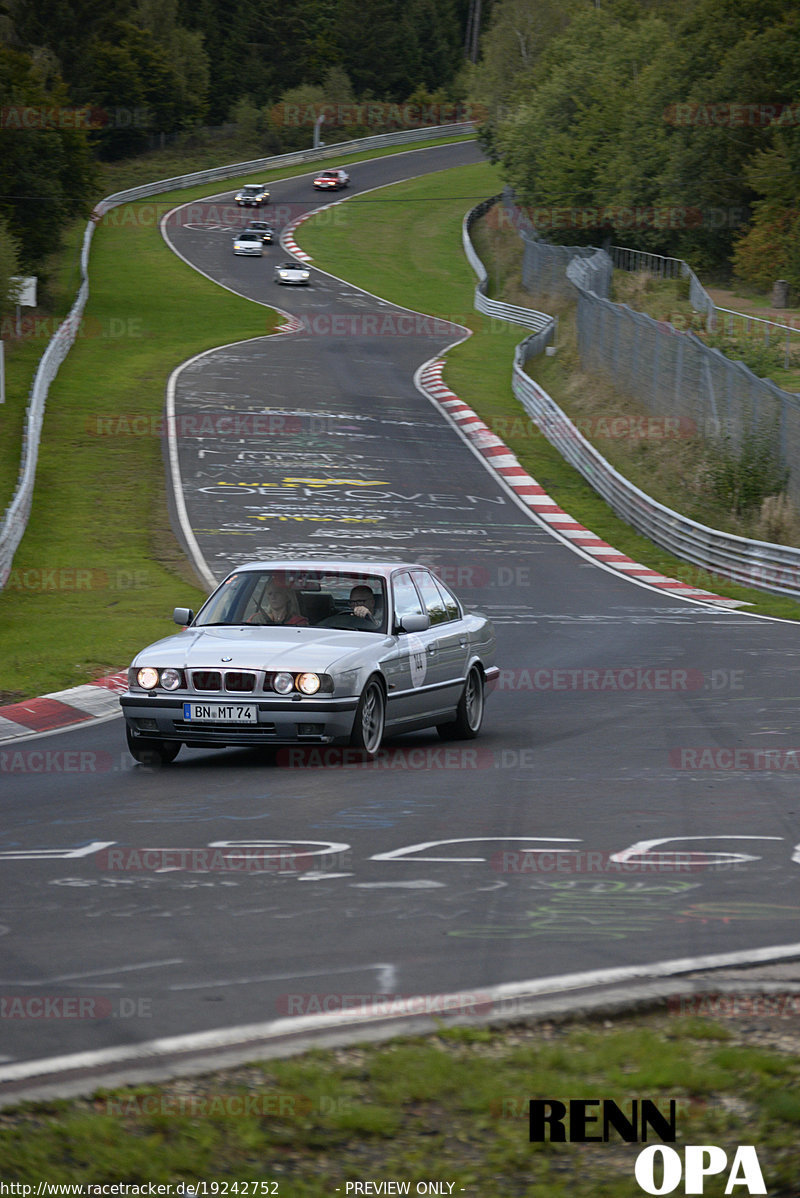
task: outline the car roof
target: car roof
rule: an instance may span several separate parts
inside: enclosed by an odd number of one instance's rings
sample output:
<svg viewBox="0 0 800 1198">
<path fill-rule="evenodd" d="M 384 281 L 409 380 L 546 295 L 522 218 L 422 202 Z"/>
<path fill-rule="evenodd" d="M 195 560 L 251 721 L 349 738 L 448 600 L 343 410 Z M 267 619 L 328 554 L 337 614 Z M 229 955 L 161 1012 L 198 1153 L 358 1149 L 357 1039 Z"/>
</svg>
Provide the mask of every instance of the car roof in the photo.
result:
<svg viewBox="0 0 800 1198">
<path fill-rule="evenodd" d="M 408 562 L 381 562 L 365 560 L 272 559 L 245 563 L 230 571 L 230 573 L 259 570 L 283 571 L 287 573 L 298 573 L 316 571 L 326 573 L 351 573 L 361 575 L 373 575 L 388 579 L 394 571 L 406 569 L 428 569 L 420 563 Z"/>
</svg>

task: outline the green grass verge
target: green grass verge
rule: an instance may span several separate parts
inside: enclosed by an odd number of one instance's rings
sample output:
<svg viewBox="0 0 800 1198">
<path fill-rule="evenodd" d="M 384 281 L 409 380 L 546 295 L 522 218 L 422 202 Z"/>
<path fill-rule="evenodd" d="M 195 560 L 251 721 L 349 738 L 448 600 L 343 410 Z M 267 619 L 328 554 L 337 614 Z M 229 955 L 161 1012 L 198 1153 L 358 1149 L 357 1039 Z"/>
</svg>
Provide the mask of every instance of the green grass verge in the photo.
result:
<svg viewBox="0 0 800 1198">
<path fill-rule="evenodd" d="M 33 511 L 6 588 L 0 595 L 0 703 L 64 688 L 125 667 L 141 646 L 170 632 L 170 612 L 177 602 L 196 607 L 203 596 L 171 531 L 167 513 L 161 436 L 97 436 L 98 421 L 112 414 L 144 416 L 155 425 L 163 409 L 165 385 L 171 371 L 189 357 L 210 347 L 269 333 L 281 319 L 272 311 L 217 287 L 175 257 L 160 238 L 157 217 L 175 204 L 239 186 L 239 179 L 170 192 L 146 202 L 146 219 L 130 205 L 112 211 L 95 232 L 90 263 L 90 297 L 84 317 L 84 331 L 51 386 L 40 449 Z M 23 415 L 31 378 L 45 343 L 22 343 L 13 361 L 14 385 L 1 427 L 8 499 L 16 482 Z M 77 282 L 75 262 L 83 229 L 76 226 L 62 258 L 53 302 L 64 314 L 71 304 Z M 257 174 L 266 180 L 308 171 L 303 167 Z M 375 151 L 343 160 L 378 157 Z"/>
<path fill-rule="evenodd" d="M 472 308 L 475 278 L 462 253 L 460 230 L 464 213 L 473 202 L 499 191 L 500 171 L 487 163 L 392 186 L 361 200 L 347 201 L 354 210 L 342 230 L 323 223 L 323 217 L 312 218 L 300 228 L 298 239 L 316 265 L 396 303 L 463 323 L 473 330 L 471 338 L 448 353 L 445 378 L 449 386 L 502 436 L 524 467 L 576 519 L 633 559 L 680 581 L 750 604 L 749 611 L 790 619 L 800 619 L 800 603 L 738 585 L 676 559 L 624 524 L 530 422 L 511 390 L 513 347 L 525 336 L 525 329 L 479 316 Z M 543 356 L 530 372 L 556 400 L 565 382 L 562 361 Z M 491 274 L 504 272 L 493 262 L 486 262 Z"/>
<path fill-rule="evenodd" d="M 659 1013 L 580 1026 L 548 1023 L 503 1031 L 441 1027 L 438 1034 L 380 1045 L 314 1052 L 164 1085 L 99 1092 L 89 1099 L 34 1104 L 0 1112 L 0 1153 L 5 1181 L 178 1184 L 198 1180 L 225 1185 L 271 1181 L 278 1186 L 261 1191 L 293 1198 L 332 1198 L 350 1182 L 408 1181 L 412 1195 L 421 1180 L 450 1183 L 454 1194 L 536 1198 L 627 1198 L 641 1192 L 633 1174 L 642 1144 L 623 1143 L 612 1130 L 608 1143 L 529 1143 L 527 1113 L 530 1098 L 612 1098 L 627 1112 L 633 1098 L 650 1097 L 664 1114 L 675 1099 L 678 1153 L 687 1144 L 716 1144 L 726 1151 L 730 1168 L 738 1144 L 754 1144 L 770 1196 L 796 1194 L 800 1075 L 796 1036 L 782 1028 L 754 1029 L 752 1019 L 725 1022 Z M 709 1198 L 723 1194 L 728 1171 L 704 1183 Z"/>
</svg>

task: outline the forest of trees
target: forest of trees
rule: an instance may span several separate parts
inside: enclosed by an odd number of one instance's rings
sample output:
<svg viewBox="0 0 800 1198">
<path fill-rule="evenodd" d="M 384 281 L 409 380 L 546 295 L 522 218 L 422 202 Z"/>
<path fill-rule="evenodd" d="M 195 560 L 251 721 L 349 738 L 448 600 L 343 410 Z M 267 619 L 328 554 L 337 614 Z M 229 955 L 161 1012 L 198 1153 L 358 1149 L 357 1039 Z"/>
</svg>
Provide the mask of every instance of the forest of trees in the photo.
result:
<svg viewBox="0 0 800 1198">
<path fill-rule="evenodd" d="M 738 277 L 762 288 L 783 277 L 800 293 L 800 7 L 792 0 L 642 0 L 589 6 L 574 0 L 499 0 L 472 83 L 472 92 L 489 104 L 491 115 L 484 133 L 485 146 L 499 159 L 521 202 L 532 206 L 546 237 L 563 243 L 602 244 L 605 240 L 689 259 L 695 268 L 722 273 L 733 262 Z"/>
<path fill-rule="evenodd" d="M 480 56 L 476 64 L 463 57 L 471 0 L 297 0 L 289 6 L 270 0 L 40 0 L 0 0 L 0 276 L 9 263 L 31 268 L 52 248 L 61 227 L 96 195 L 95 161 L 138 154 L 159 137 L 187 136 L 202 126 L 232 121 L 255 136 L 264 155 L 309 144 L 312 131 L 280 125 L 280 104 L 365 101 L 474 102 L 489 112 L 481 133 L 483 143 L 549 239 L 578 244 L 620 243 L 688 258 L 696 268 L 723 272 L 733 266 L 738 276 L 762 288 L 782 276 L 800 293 L 800 9 L 794 0 L 483 0 Z M 19 126 L 21 108 L 44 113 L 39 129 Z M 51 117 L 73 111 L 76 119 Z"/>
</svg>

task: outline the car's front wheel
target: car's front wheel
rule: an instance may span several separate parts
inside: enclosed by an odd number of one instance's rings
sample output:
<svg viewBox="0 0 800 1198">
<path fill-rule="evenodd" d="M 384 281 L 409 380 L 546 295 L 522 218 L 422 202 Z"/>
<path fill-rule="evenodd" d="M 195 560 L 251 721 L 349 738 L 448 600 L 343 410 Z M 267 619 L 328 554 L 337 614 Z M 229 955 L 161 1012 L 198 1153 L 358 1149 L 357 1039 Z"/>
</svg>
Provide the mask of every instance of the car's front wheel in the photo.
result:
<svg viewBox="0 0 800 1198">
<path fill-rule="evenodd" d="M 161 741 L 149 740 L 133 736 L 129 727 L 126 724 L 126 736 L 129 751 L 136 761 L 142 764 L 152 766 L 160 766 L 169 764 L 175 760 L 181 748 L 181 741 Z"/>
<path fill-rule="evenodd" d="M 437 730 L 443 739 L 472 739 L 478 736 L 483 721 L 485 693 L 483 673 L 478 666 L 473 666 L 469 671 L 462 694 L 457 707 L 455 721 L 437 725 Z"/>
<path fill-rule="evenodd" d="M 367 683 L 361 695 L 356 711 L 350 744 L 362 750 L 370 757 L 375 756 L 380 748 L 384 733 L 386 704 L 383 686 L 374 676 Z"/>
</svg>

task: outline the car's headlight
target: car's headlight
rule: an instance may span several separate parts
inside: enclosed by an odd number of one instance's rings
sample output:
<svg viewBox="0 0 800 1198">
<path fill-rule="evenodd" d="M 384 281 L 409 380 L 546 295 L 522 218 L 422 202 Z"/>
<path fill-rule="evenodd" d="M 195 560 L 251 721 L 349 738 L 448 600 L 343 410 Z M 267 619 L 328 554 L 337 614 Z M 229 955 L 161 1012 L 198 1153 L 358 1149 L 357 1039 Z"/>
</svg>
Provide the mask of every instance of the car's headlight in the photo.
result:
<svg viewBox="0 0 800 1198">
<path fill-rule="evenodd" d="M 306 672 L 297 675 L 295 682 L 297 689 L 305 695 L 311 695 L 318 692 L 321 684 L 319 676 L 316 673 Z"/>
<path fill-rule="evenodd" d="M 182 678 L 181 673 L 177 670 L 168 668 L 161 671 L 161 686 L 168 690 L 177 690 L 182 684 Z"/>
<path fill-rule="evenodd" d="M 288 272 L 284 271 L 279 271 L 279 277 L 283 278 L 287 278 L 288 276 Z"/>
<path fill-rule="evenodd" d="M 301 273 L 301 277 L 306 279 L 309 278 L 309 273 L 308 271 L 304 271 L 302 272 Z"/>
<path fill-rule="evenodd" d="M 292 675 L 287 672 L 279 672 L 274 675 L 273 682 L 273 689 L 280 694 L 287 695 L 293 691 L 294 687 L 294 680 Z"/>
<path fill-rule="evenodd" d="M 158 685 L 159 679 L 158 671 L 154 668 L 150 667 L 140 668 L 137 674 L 137 681 L 140 686 L 148 690 L 153 689 Z"/>
</svg>

